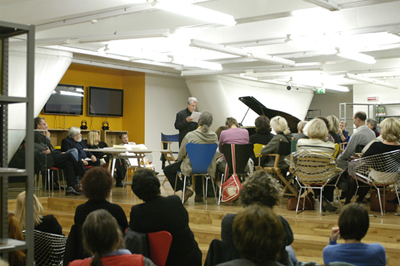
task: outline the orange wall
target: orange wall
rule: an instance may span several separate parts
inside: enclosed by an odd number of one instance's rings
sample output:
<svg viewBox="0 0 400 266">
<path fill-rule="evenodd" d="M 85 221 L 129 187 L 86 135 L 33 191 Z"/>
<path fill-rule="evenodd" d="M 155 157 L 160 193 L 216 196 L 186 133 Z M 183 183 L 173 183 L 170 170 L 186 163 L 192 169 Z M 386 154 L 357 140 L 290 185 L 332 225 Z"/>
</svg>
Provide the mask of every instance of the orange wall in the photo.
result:
<svg viewBox="0 0 400 266">
<path fill-rule="evenodd" d="M 144 122 L 145 114 L 145 74 L 143 73 L 113 69 L 104 68 L 92 66 L 75 64 L 71 64 L 59 83 L 84 86 L 84 95 L 83 116 L 59 115 L 49 115 L 41 114 L 46 120 L 50 128 L 69 128 L 73 126 L 80 127 L 82 120 L 86 120 L 88 124 L 88 129 L 101 130 L 102 122 L 106 120 L 109 122 L 110 130 L 125 130 L 129 132 L 130 140 L 139 143 L 144 143 L 144 132 L 145 126 Z M 120 89 L 124 89 L 124 105 L 123 109 L 124 117 L 107 117 L 88 116 L 88 86 L 93 86 Z"/>
</svg>

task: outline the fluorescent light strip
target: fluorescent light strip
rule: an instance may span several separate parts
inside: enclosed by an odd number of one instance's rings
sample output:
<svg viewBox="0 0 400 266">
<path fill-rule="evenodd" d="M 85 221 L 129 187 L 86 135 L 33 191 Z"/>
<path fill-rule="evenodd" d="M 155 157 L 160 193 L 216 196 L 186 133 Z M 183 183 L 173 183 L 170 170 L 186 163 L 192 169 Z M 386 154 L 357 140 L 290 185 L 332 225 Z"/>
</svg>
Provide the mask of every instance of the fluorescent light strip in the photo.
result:
<svg viewBox="0 0 400 266">
<path fill-rule="evenodd" d="M 331 11 L 336 11 L 340 10 L 340 8 L 337 4 L 332 2 L 328 0 L 303 0 L 305 1 L 316 5 L 323 8 L 327 9 Z"/>
<path fill-rule="evenodd" d="M 295 66 L 296 64 L 294 61 L 281 58 L 268 55 L 266 55 L 251 53 L 245 50 L 240 48 L 230 47 L 218 44 L 211 43 L 198 40 L 192 39 L 190 45 L 190 46 L 216 51 L 228 54 L 239 56 L 246 57 L 257 60 L 266 62 L 291 66 Z"/>
<path fill-rule="evenodd" d="M 221 65 L 221 64 L 211 62 L 195 60 L 187 58 L 181 57 L 174 57 L 172 61 L 172 63 L 173 63 L 186 66 L 193 67 L 201 68 L 205 69 L 214 70 L 218 71 L 223 69 Z"/>
<path fill-rule="evenodd" d="M 164 29 L 160 30 L 137 31 L 121 33 L 111 34 L 113 35 L 107 35 L 91 36 L 79 38 L 78 41 L 80 43 L 103 42 L 114 40 L 131 39 L 149 38 L 164 37 L 168 37 L 169 35 L 169 30 L 167 29 Z"/>
<path fill-rule="evenodd" d="M 338 49 L 337 55 L 341 57 L 364 63 L 369 64 L 375 64 L 376 62 L 376 60 L 371 56 L 356 52 L 354 52 Z"/>
<path fill-rule="evenodd" d="M 394 89 L 398 89 L 398 86 L 378 80 L 365 77 L 361 75 L 346 73 L 344 77 L 345 78 L 352 80 L 368 83 L 378 85 L 376 86 L 381 86 Z"/>
<path fill-rule="evenodd" d="M 183 0 L 179 1 L 175 0 L 173 1 L 157 0 L 153 2 L 154 7 L 177 14 L 188 17 L 197 19 L 208 22 L 229 26 L 232 26 L 236 24 L 236 22 L 233 16 L 220 12 L 199 6 L 191 3 L 187 0 Z"/>
<path fill-rule="evenodd" d="M 102 57 L 113 59 L 115 59 L 125 61 L 129 61 L 129 59 L 128 57 L 113 55 L 102 53 L 97 51 L 93 51 L 82 49 L 56 45 L 54 46 L 46 46 L 46 48 L 52 49 L 65 51 L 75 53 L 84 54 Z"/>
</svg>

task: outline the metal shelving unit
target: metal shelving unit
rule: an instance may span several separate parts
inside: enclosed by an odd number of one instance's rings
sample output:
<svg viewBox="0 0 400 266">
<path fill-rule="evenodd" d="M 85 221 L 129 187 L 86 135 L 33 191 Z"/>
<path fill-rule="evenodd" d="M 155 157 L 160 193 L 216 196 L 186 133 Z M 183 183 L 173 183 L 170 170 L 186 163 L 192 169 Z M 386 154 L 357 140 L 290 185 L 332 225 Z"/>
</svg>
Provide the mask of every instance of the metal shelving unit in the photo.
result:
<svg viewBox="0 0 400 266">
<path fill-rule="evenodd" d="M 34 150 L 33 119 L 34 105 L 33 101 L 34 97 L 34 67 L 35 27 L 31 25 L 24 25 L 0 21 L 0 83 L 1 87 L 0 98 L 0 113 L 2 120 L 0 131 L 2 136 L 0 143 L 2 151 L 0 154 L 0 188 L 1 206 L 0 217 L 1 221 L 0 234 L 0 251 L 3 259 L 8 259 L 8 252 L 16 250 L 27 250 L 26 265 L 34 265 L 33 232 L 34 227 L 33 214 L 33 200 L 34 166 L 32 158 L 34 157 Z M 20 241 L 7 238 L 8 234 L 8 223 L 7 219 L 8 203 L 8 180 L 16 176 L 26 177 L 26 241 Z M 8 168 L 8 146 L 9 132 L 8 121 L 9 117 L 8 110 L 8 104 L 19 104 L 24 103 L 26 106 L 26 139 L 26 148 L 25 169 L 18 169 Z M 9 38 L 19 35 L 26 35 L 27 45 L 26 64 L 26 97 L 19 97 L 9 96 L 8 90 L 9 43 Z M 21 77 L 25 73 L 20 73 Z"/>
</svg>

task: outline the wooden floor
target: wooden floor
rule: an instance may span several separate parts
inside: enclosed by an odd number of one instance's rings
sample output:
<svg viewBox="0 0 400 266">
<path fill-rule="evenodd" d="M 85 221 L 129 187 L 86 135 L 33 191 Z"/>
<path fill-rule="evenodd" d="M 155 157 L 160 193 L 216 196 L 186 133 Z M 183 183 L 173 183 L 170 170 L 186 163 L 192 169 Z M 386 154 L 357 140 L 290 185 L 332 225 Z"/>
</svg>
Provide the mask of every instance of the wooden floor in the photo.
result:
<svg viewBox="0 0 400 266">
<path fill-rule="evenodd" d="M 330 235 L 332 226 L 337 226 L 338 214 L 328 212 L 321 215 L 318 210 L 312 211 L 305 211 L 298 214 L 294 211 L 286 210 L 287 198 L 284 198 L 279 206 L 275 207 L 275 212 L 288 220 L 294 233 L 295 240 L 292 245 L 296 253 L 297 258 L 301 261 L 314 261 L 322 265 L 322 250 L 328 243 L 328 239 Z M 228 213 L 236 213 L 244 208 L 237 202 L 235 203 L 216 205 L 214 198 L 208 198 L 206 203 L 195 203 L 193 196 L 185 205 L 189 214 L 190 226 L 203 253 L 203 261 L 205 259 L 210 242 L 216 238 L 220 239 L 220 227 L 222 218 Z M 400 265 L 400 216 L 397 216 L 393 213 L 387 213 L 380 217 L 380 212 L 371 212 L 370 223 L 370 228 L 367 235 L 362 241 L 366 243 L 378 242 L 382 244 L 386 249 L 388 265 L 396 266 Z M 64 234 L 68 235 L 69 230 L 73 223 L 73 218 L 76 206 L 86 201 L 85 196 L 65 196 L 64 192 L 55 191 L 48 198 L 48 193 L 35 191 L 45 209 L 46 214 L 53 214 L 58 220 L 62 226 Z M 129 215 L 131 206 L 143 202 L 132 193 L 130 186 L 122 188 L 113 188 L 109 201 L 121 205 L 129 220 Z M 21 191 L 13 191 L 9 190 L 9 210 L 15 209 L 15 197 Z M 173 195 L 173 190 L 167 181 L 161 188 L 161 194 L 164 196 Z M 160 175 L 160 180 L 163 181 L 164 177 Z M 182 193 L 177 193 L 180 197 Z M 368 203 L 366 205 L 369 210 Z"/>
</svg>

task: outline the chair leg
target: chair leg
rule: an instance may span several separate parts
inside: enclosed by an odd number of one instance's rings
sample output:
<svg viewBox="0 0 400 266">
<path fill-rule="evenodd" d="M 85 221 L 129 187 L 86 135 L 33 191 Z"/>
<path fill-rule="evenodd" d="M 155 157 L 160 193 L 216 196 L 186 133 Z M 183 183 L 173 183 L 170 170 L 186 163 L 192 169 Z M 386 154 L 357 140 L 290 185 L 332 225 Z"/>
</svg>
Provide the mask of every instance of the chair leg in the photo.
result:
<svg viewBox="0 0 400 266">
<path fill-rule="evenodd" d="M 204 187 L 204 182 L 203 185 L 203 199 L 205 203 L 207 201 L 208 187 L 208 179 L 209 178 L 205 177 L 206 181 L 205 179 L 205 190 Z"/>
<path fill-rule="evenodd" d="M 323 187 L 321 187 L 320 190 L 320 197 L 319 202 L 320 206 L 319 211 L 321 215 L 322 213 L 322 202 L 323 198 L 322 197 Z"/>
<path fill-rule="evenodd" d="M 215 198 L 215 202 L 217 203 L 218 201 L 217 200 L 217 196 L 215 188 L 215 183 L 213 179 L 211 177 L 211 181 L 212 185 Z"/>
<path fill-rule="evenodd" d="M 375 187 L 377 190 L 378 198 L 380 206 L 381 215 L 383 218 L 383 210 L 382 205 L 381 198 L 379 190 L 379 187 L 378 189 L 375 185 Z"/>
<path fill-rule="evenodd" d="M 223 175 L 222 173 L 221 178 L 219 189 L 218 203 L 218 207 L 220 205 L 222 194 L 222 185 L 224 178 L 224 173 Z"/>
<path fill-rule="evenodd" d="M 297 203 L 296 208 L 296 214 L 298 214 L 298 210 L 300 199 L 301 194 L 302 196 L 302 188 L 299 184 L 299 191 Z M 304 209 L 304 205 L 306 204 L 303 204 L 303 211 Z"/>
</svg>

